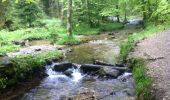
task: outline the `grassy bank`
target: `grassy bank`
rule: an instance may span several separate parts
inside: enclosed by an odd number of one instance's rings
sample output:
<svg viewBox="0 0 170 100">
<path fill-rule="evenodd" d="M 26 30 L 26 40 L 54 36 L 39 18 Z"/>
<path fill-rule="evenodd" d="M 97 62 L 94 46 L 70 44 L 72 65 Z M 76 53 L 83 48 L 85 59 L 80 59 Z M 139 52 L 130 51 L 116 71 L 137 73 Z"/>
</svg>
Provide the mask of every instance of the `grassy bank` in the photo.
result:
<svg viewBox="0 0 170 100">
<path fill-rule="evenodd" d="M 1 49 L 0 47 L 0 52 L 3 53 L 14 51 L 16 51 L 23 47 L 16 45 L 15 45 L 11 42 L 13 41 L 30 40 L 45 39 L 51 41 L 52 43 L 61 44 L 76 44 L 80 42 L 81 40 L 76 37 L 76 35 L 86 35 L 97 34 L 102 31 L 108 31 L 118 29 L 122 27 L 123 25 L 124 24 L 116 23 L 103 23 L 98 27 L 94 28 L 90 28 L 89 26 L 84 24 L 78 25 L 73 27 L 73 31 L 74 35 L 72 38 L 68 38 L 67 36 L 66 27 L 62 26 L 61 25 L 61 21 L 58 19 L 45 19 L 47 20 L 43 20 L 42 22 L 44 26 L 30 28 L 24 29 L 20 29 L 13 31 L 10 32 L 6 30 L 1 30 L 0 33 L 0 43 Z"/>
<path fill-rule="evenodd" d="M 46 60 L 54 59 L 58 59 L 62 57 L 61 53 L 57 51 L 49 51 L 51 52 L 47 52 L 34 55 L 20 56 L 14 58 L 10 58 L 10 60 L 12 63 L 11 65 L 0 67 L 0 90 L 2 90 L 6 88 L 6 87 L 8 88 L 13 87 L 21 82 L 23 82 L 28 79 L 35 76 L 33 76 L 34 74 L 38 75 L 42 75 L 45 73 L 43 73 L 45 69 L 44 67 L 46 62 Z"/>
<path fill-rule="evenodd" d="M 120 62 L 125 63 L 129 63 L 130 68 L 132 68 L 133 73 L 133 77 L 135 81 L 136 87 L 136 95 L 137 95 L 139 100 L 149 100 L 151 99 L 150 90 L 151 90 L 150 88 L 152 83 L 152 79 L 146 74 L 147 70 L 146 68 L 144 59 L 140 58 L 131 58 L 127 60 L 128 56 L 131 51 L 135 46 L 137 42 L 138 41 L 145 38 L 146 37 L 152 36 L 153 35 L 164 30 L 164 29 L 169 26 L 165 26 L 167 27 L 160 25 L 156 26 L 148 26 L 146 29 L 139 33 L 135 33 L 131 35 L 129 35 L 127 41 L 126 41 L 120 45 L 121 50 L 120 53 Z"/>
<path fill-rule="evenodd" d="M 135 81 L 136 89 L 136 94 L 138 98 L 136 99 L 139 100 L 151 100 L 152 98 L 151 92 L 151 88 L 153 80 L 152 78 L 148 76 L 146 72 L 147 72 L 147 70 L 144 59 L 140 58 L 131 58 L 129 61 L 129 66 L 132 70 L 133 74 L 133 77 Z"/>
</svg>

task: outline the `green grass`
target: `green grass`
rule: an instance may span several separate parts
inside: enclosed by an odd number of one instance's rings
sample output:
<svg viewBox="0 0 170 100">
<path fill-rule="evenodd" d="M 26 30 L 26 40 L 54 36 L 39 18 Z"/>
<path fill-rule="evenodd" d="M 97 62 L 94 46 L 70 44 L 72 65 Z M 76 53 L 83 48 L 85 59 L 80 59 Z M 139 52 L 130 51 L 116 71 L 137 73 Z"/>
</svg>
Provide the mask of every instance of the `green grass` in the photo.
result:
<svg viewBox="0 0 170 100">
<path fill-rule="evenodd" d="M 0 51 L 1 53 L 5 53 L 19 50 L 19 49 L 23 47 L 15 45 L 11 42 L 17 40 L 26 40 L 41 39 L 45 39 L 51 41 L 52 43 L 63 44 L 77 44 L 82 41 L 76 38 L 75 39 L 76 35 L 80 35 L 80 34 L 85 35 L 97 34 L 101 31 L 109 31 L 121 28 L 122 26 L 122 24 L 118 23 L 107 23 L 101 24 L 101 26 L 97 28 L 91 28 L 87 25 L 84 24 L 80 25 L 74 27 L 73 32 L 73 33 L 75 36 L 72 38 L 67 37 L 67 33 L 66 28 L 67 27 L 61 26 L 61 21 L 58 19 L 45 19 L 41 22 L 46 24 L 44 25 L 46 26 L 38 27 L 23 29 L 19 29 L 15 31 L 10 32 L 6 30 L 1 30 L 0 33 L 0 47 L 1 45 Z"/>
<path fill-rule="evenodd" d="M 135 81 L 136 87 L 136 93 L 139 100 L 151 100 L 152 96 L 151 95 L 151 91 L 152 81 L 153 81 L 151 77 L 150 77 L 146 74 L 147 70 L 145 66 L 146 66 L 145 63 L 144 59 L 140 58 L 133 58 L 129 60 L 130 64 L 130 66 L 132 69 L 133 73 L 133 77 Z"/>
<path fill-rule="evenodd" d="M 82 25 L 78 25 L 74 27 L 73 32 L 75 35 L 91 35 L 99 33 L 99 28 L 91 28 L 87 25 L 83 24 Z"/>
<path fill-rule="evenodd" d="M 0 52 L 5 53 L 18 50 L 18 49 L 22 47 L 21 46 L 17 46 L 13 44 L 12 45 L 12 41 L 19 40 L 25 40 L 29 39 L 27 40 L 38 39 L 47 39 L 51 41 L 54 41 L 54 38 L 56 38 L 65 36 L 66 31 L 65 28 L 60 26 L 59 23 L 60 25 L 60 20 L 52 19 L 49 20 L 44 20 L 44 23 L 46 23 L 46 26 L 42 27 L 38 27 L 25 29 L 20 29 L 15 31 L 9 32 L 6 30 L 4 30 L 0 31 L 0 46 L 1 44 Z M 58 37 L 53 37 L 56 36 Z M 52 36 L 53 38 L 51 38 Z M 57 42 L 57 39 L 56 40 Z"/>
<path fill-rule="evenodd" d="M 103 23 L 98 27 L 94 28 L 90 28 L 89 26 L 84 24 L 78 25 L 74 28 L 73 33 L 76 35 L 88 35 L 97 34 L 103 31 L 113 31 L 114 30 L 123 28 L 123 24 L 121 23 L 115 23 L 117 22 L 112 23 L 108 22 L 109 23 Z"/>
<path fill-rule="evenodd" d="M 135 33 L 131 35 L 129 35 L 127 41 L 123 42 L 120 46 L 120 54 L 119 59 L 120 57 L 120 62 L 126 62 L 127 56 L 128 58 L 129 53 L 134 47 L 137 41 L 143 39 L 143 38 L 151 36 L 162 31 L 167 27 L 169 26 L 158 25 L 160 26 L 149 26 L 144 30 L 138 33 Z"/>
<path fill-rule="evenodd" d="M 18 56 L 14 58 L 10 58 L 11 62 L 12 60 L 13 65 L 11 66 L 6 67 L 2 68 L 0 68 L 0 76 L 1 74 L 0 81 L 0 90 L 4 89 L 4 88 L 16 85 L 20 82 L 21 82 L 29 78 L 30 77 L 34 77 L 31 75 L 35 74 L 39 74 L 40 76 L 40 73 L 44 72 L 45 67 L 44 69 L 44 67 L 46 62 L 46 59 L 50 60 L 51 59 L 57 59 L 61 57 L 63 55 L 58 51 L 49 51 L 51 52 L 39 53 L 41 54 L 22 56 Z"/>
<path fill-rule="evenodd" d="M 74 44 L 78 44 L 82 41 L 81 40 L 74 36 L 72 37 L 65 36 L 61 38 L 60 39 L 58 42 L 60 44 L 70 44 L 70 45 Z"/>
</svg>

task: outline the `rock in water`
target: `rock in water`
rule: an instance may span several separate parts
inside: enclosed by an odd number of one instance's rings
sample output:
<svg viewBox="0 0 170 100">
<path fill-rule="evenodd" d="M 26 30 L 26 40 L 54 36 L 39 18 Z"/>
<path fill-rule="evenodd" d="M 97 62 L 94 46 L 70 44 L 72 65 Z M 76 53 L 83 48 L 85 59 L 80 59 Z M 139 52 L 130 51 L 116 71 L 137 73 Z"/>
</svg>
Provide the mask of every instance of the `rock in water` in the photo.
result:
<svg viewBox="0 0 170 100">
<path fill-rule="evenodd" d="M 64 74 L 67 76 L 71 77 L 73 72 L 73 70 L 71 69 L 67 69 L 69 70 L 64 71 Z"/>
<path fill-rule="evenodd" d="M 12 41 L 13 44 L 18 45 L 25 46 L 26 45 L 25 41 Z"/>
<path fill-rule="evenodd" d="M 77 94 L 78 95 L 71 96 L 67 99 L 65 100 L 98 100 L 96 98 L 95 91 L 90 89 L 85 88 L 81 88 Z"/>
<path fill-rule="evenodd" d="M 72 65 L 74 64 L 70 63 L 59 63 L 61 64 L 57 64 L 55 65 L 53 70 L 60 72 L 63 72 L 71 68 L 76 67 Z"/>
<path fill-rule="evenodd" d="M 106 75 L 109 76 L 116 78 L 120 75 L 120 71 L 112 68 L 113 67 L 105 66 L 103 68 L 105 72 Z"/>
<path fill-rule="evenodd" d="M 99 70 L 103 68 L 99 65 L 87 64 L 83 64 L 85 65 L 81 65 L 80 69 L 85 73 L 90 73 L 99 71 Z"/>
</svg>

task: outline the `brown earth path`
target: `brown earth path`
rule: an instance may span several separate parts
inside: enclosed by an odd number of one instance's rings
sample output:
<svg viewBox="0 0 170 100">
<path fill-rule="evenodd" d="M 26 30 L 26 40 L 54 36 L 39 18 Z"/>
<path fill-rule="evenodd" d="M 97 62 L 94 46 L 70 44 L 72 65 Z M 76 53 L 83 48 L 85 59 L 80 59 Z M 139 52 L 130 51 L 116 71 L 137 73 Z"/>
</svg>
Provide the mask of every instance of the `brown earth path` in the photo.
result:
<svg viewBox="0 0 170 100">
<path fill-rule="evenodd" d="M 154 94 L 155 99 L 153 100 L 170 100 L 170 29 L 169 29 L 153 36 L 147 38 L 143 40 L 139 43 L 137 45 L 134 49 L 134 52 L 132 52 L 132 56 L 135 57 L 140 57 L 144 58 L 147 62 L 147 66 L 148 70 L 147 73 L 154 79 L 153 86 L 152 94 Z"/>
</svg>

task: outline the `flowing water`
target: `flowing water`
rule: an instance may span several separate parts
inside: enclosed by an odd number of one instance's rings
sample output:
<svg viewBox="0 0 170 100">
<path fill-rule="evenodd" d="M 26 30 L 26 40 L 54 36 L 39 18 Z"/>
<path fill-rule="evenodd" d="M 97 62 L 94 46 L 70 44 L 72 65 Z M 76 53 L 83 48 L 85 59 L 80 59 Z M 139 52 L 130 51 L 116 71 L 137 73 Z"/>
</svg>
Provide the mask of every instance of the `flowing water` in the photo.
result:
<svg viewBox="0 0 170 100">
<path fill-rule="evenodd" d="M 79 68 L 74 68 L 70 69 L 73 73 L 72 72 L 71 76 L 67 76 L 63 73 L 61 72 L 57 72 L 52 70 L 56 63 L 51 64 L 53 65 L 47 65 L 46 68 L 46 73 L 48 76 L 42 80 L 40 84 L 33 89 L 29 91 L 23 95 L 17 98 L 17 100 L 67 100 L 69 99 L 65 99 L 70 96 L 77 95 L 77 93 L 81 91 L 82 88 L 87 89 L 93 90 L 97 99 L 98 100 L 133 100 L 135 96 L 135 92 L 134 83 L 132 77 L 132 73 L 126 72 L 122 74 L 117 78 L 100 78 L 97 76 L 93 76 L 85 74 L 82 73 Z M 66 49 L 70 48 L 72 52 L 68 53 L 65 53 L 65 57 L 64 61 L 73 63 L 82 64 L 92 64 L 94 60 L 98 60 L 103 61 L 107 63 L 114 64 L 116 63 L 116 60 L 120 50 L 119 45 L 120 41 L 123 41 L 125 37 L 124 38 L 125 34 L 119 37 L 112 37 L 116 35 L 101 34 L 96 36 L 94 35 L 81 37 L 82 39 L 87 40 L 92 40 L 87 43 L 85 43 L 75 46 L 66 47 Z M 123 32 L 124 31 L 119 31 L 119 34 L 123 34 Z M 82 99 L 73 99 L 76 100 L 84 100 Z M 88 100 L 90 99 L 85 99 Z"/>
</svg>

